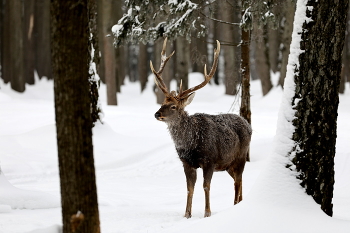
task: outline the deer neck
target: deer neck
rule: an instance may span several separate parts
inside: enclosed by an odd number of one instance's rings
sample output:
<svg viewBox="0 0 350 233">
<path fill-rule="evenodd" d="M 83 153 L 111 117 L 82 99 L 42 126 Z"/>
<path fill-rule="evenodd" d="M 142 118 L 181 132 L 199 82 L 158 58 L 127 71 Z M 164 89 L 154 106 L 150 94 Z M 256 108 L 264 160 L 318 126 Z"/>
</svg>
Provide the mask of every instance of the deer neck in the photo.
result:
<svg viewBox="0 0 350 233">
<path fill-rule="evenodd" d="M 194 136 L 193 132 L 197 131 L 194 129 L 195 125 L 193 123 L 191 118 L 187 112 L 185 111 L 181 111 L 176 119 L 167 123 L 168 125 L 168 129 L 177 149 L 184 148 L 189 148 L 193 146 L 188 147 L 190 142 L 194 147 Z"/>
</svg>

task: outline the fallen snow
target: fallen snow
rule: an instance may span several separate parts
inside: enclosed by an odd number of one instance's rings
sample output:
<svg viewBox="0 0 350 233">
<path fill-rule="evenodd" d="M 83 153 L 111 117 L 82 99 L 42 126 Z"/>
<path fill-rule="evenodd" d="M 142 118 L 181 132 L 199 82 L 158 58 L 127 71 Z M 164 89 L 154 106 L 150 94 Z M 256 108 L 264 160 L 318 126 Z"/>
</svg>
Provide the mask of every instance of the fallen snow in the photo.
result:
<svg viewBox="0 0 350 233">
<path fill-rule="evenodd" d="M 106 94 L 105 85 L 101 87 L 101 103 L 104 114 L 103 124 L 97 124 L 93 130 L 94 150 L 97 175 L 97 183 L 101 224 L 101 231 L 105 233 L 124 232 L 256 232 L 350 232 L 350 153 L 348 149 L 350 125 L 350 99 L 349 84 L 345 94 L 340 96 L 337 148 L 335 164 L 334 218 L 325 215 L 311 197 L 306 195 L 289 170 L 284 167 L 287 158 L 278 155 L 274 150 L 279 144 L 279 138 L 275 139 L 278 113 L 283 91 L 278 86 L 266 96 L 262 98 L 260 81 L 251 82 L 253 135 L 251 147 L 251 162 L 247 163 L 243 179 L 243 201 L 233 207 L 233 179 L 225 172 L 215 173 L 212 181 L 211 192 L 211 202 L 212 216 L 204 219 L 204 193 L 202 189 L 202 171 L 198 169 L 198 178 L 193 201 L 193 216 L 190 220 L 183 217 L 186 201 L 186 185 L 182 165 L 178 158 L 165 124 L 155 120 L 154 114 L 158 109 L 150 81 L 144 94 L 139 93 L 139 84 L 127 82 L 118 98 L 119 106 L 105 106 Z M 11 91 L 9 86 L 0 82 L 0 166 L 7 180 L 0 176 L 0 233 L 59 233 L 61 228 L 61 209 L 57 207 L 60 199 L 52 82 L 42 79 L 33 86 L 26 86 L 27 90 L 23 95 Z M 188 113 L 203 112 L 214 114 L 228 111 L 236 97 L 224 96 L 224 86 L 208 85 L 197 93 L 192 103 L 187 107 Z M 197 84 L 203 80 L 203 76 L 193 72 L 190 77 L 191 85 Z M 239 112 L 239 106 L 235 105 L 235 112 Z M 8 197 L 2 200 L 3 195 Z"/>
</svg>

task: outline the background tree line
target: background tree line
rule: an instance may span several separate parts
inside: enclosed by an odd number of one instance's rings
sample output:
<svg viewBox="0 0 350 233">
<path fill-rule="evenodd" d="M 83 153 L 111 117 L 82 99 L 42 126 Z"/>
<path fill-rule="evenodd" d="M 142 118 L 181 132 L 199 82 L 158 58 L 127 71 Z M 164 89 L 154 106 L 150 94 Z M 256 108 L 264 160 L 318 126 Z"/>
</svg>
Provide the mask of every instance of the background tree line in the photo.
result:
<svg viewBox="0 0 350 233">
<path fill-rule="evenodd" d="M 52 80 L 52 67 L 50 53 L 49 29 L 50 23 L 50 0 L 33 0 L 19 1 L 0 0 L 1 7 L 0 22 L 0 46 L 1 76 L 5 83 L 11 83 L 11 87 L 18 92 L 25 92 L 25 83 L 34 84 L 34 71 L 38 74 L 39 78 L 46 77 Z M 203 66 L 211 56 L 207 56 L 212 52 L 212 44 L 217 39 L 221 42 L 223 51 L 223 62 L 218 66 L 219 71 L 214 78 L 214 83 L 225 85 L 226 89 L 225 93 L 229 95 L 237 94 L 241 77 L 240 74 L 241 46 L 238 46 L 241 38 L 241 31 L 239 26 L 242 5 L 241 1 L 224 0 L 211 2 L 202 15 L 203 23 L 207 28 L 206 33 L 199 38 L 196 32 L 191 32 L 190 38 L 191 43 L 183 36 L 176 39 L 169 47 L 176 52 L 174 60 L 165 71 L 165 81 L 169 83 L 171 79 L 184 80 L 188 79 L 188 72 L 203 72 Z M 113 47 L 113 39 L 110 35 L 112 26 L 118 22 L 128 10 L 123 0 L 102 0 L 97 2 L 99 48 L 101 52 L 100 63 L 98 71 L 102 82 L 107 84 L 108 105 L 117 105 L 117 98 L 116 93 L 120 91 L 124 78 L 128 77 L 132 82 L 140 81 L 140 88 L 142 92 L 147 82 L 147 78 L 150 73 L 148 63 L 151 58 L 157 65 L 162 42 L 161 38 L 152 43 L 142 43 L 134 44 L 127 42 L 117 48 Z M 253 20 L 252 24 L 250 50 L 250 75 L 252 79 L 261 79 L 262 92 L 265 96 L 272 87 L 270 72 L 280 72 L 279 85 L 283 86 L 288 58 L 295 8 L 295 1 L 266 1 L 270 6 L 274 19 L 272 24 L 261 23 L 257 20 Z M 348 23 L 342 65 L 342 79 L 340 87 L 340 93 L 344 92 L 345 82 L 350 80 L 350 49 L 349 27 Z M 162 101 L 162 92 L 156 92 L 158 104 Z M 263 11 L 259 5 L 254 10 Z M 199 4 L 200 0 L 192 1 Z"/>
</svg>

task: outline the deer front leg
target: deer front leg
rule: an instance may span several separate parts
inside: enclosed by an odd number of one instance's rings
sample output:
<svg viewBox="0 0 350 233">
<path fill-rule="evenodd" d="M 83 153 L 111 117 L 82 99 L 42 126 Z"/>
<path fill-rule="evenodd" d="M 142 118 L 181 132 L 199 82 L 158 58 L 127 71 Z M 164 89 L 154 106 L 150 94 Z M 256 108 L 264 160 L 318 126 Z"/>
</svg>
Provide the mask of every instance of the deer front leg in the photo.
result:
<svg viewBox="0 0 350 233">
<path fill-rule="evenodd" d="M 197 178 L 196 169 L 195 169 L 191 167 L 186 163 L 183 163 L 184 167 L 184 171 L 186 176 L 187 188 L 187 200 L 185 216 L 187 218 L 191 218 L 192 201 L 193 197 L 194 188 L 196 181 Z"/>
<path fill-rule="evenodd" d="M 212 167 L 204 167 L 203 170 L 203 179 L 204 177 L 203 187 L 205 194 L 205 212 L 204 217 L 209 217 L 211 216 L 210 203 L 210 186 L 212 177 L 214 170 L 214 168 Z"/>
</svg>

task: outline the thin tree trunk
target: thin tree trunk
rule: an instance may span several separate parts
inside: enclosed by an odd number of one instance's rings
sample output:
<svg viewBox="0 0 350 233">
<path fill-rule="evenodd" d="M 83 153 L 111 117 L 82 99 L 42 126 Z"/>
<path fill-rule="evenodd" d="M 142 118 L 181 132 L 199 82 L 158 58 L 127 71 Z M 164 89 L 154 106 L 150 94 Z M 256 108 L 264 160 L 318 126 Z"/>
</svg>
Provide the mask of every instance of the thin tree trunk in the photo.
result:
<svg viewBox="0 0 350 233">
<path fill-rule="evenodd" d="M 141 42 L 139 43 L 139 47 L 138 66 L 138 70 L 140 81 L 141 88 L 141 92 L 143 92 L 143 91 L 146 87 L 148 77 L 149 63 L 147 53 L 147 45 L 146 45 Z"/>
<path fill-rule="evenodd" d="M 284 18 L 282 24 L 283 29 L 282 42 L 281 41 L 282 46 L 281 53 L 282 53 L 280 73 L 280 76 L 278 84 L 282 86 L 283 89 L 284 84 L 284 80 L 286 76 L 287 66 L 288 62 L 288 58 L 290 49 L 290 45 L 292 37 L 293 25 L 295 10 L 295 3 L 291 1 L 287 1 L 285 2 L 284 13 Z"/>
<path fill-rule="evenodd" d="M 63 233 L 100 233 L 95 173 L 93 153 L 92 136 L 92 122 L 90 113 L 89 74 L 89 63 L 90 59 L 89 46 L 89 37 L 88 0 L 83 0 L 78 3 L 73 0 L 59 1 L 61 0 L 52 0 L 51 9 L 51 37 L 55 100 L 56 124 L 61 193 L 62 207 Z"/>
<path fill-rule="evenodd" d="M 176 60 L 176 79 L 179 86 L 179 84 L 182 79 L 182 82 L 183 90 L 187 90 L 189 87 L 189 82 L 188 78 L 189 70 L 189 56 L 190 58 L 189 49 L 189 44 L 185 37 L 178 37 L 176 40 L 176 54 L 175 52 Z"/>
<path fill-rule="evenodd" d="M 126 77 L 125 68 L 126 64 L 128 64 L 128 61 L 126 61 L 125 56 L 125 49 L 122 47 L 117 47 L 119 48 L 115 48 L 115 52 L 116 72 L 116 76 L 117 92 L 121 92 L 121 87 L 124 83 L 125 75 Z M 112 13 L 112 22 L 110 23 L 115 24 L 123 15 L 123 5 L 124 1 L 120 0 L 115 0 L 112 2 L 114 11 Z"/>
<path fill-rule="evenodd" d="M 35 6 L 34 26 L 35 38 L 35 48 L 36 52 L 35 53 L 36 64 L 35 66 L 40 79 L 45 75 L 48 79 L 52 79 L 52 69 L 51 65 L 50 46 L 50 0 L 37 0 Z"/>
<path fill-rule="evenodd" d="M 255 49 L 255 66 L 257 73 L 258 76 L 261 82 L 262 91 L 263 95 L 265 95 L 272 89 L 272 85 L 270 71 L 269 54 L 269 50 L 267 30 L 266 24 L 263 28 L 259 29 L 256 24 L 254 29 L 255 33 L 255 39 L 256 37 L 255 44 L 256 44 Z"/>
<path fill-rule="evenodd" d="M 35 5 L 35 1 L 33 0 L 27 0 L 23 1 L 24 5 L 23 11 L 24 9 L 24 12 L 23 25 L 24 23 L 23 32 L 23 38 L 24 44 L 23 42 L 24 50 L 24 77 L 26 81 L 26 83 L 30 84 L 34 84 L 35 80 L 34 81 L 35 61 L 35 52 L 34 29 L 34 19 Z"/>
<path fill-rule="evenodd" d="M 25 80 L 23 72 L 23 66 L 24 68 L 23 60 L 23 40 L 22 13 L 23 5 L 21 0 L 6 1 L 6 7 L 5 15 L 8 15 L 5 26 L 5 41 L 5 46 L 9 46 L 5 51 L 4 57 L 7 61 L 3 68 L 5 77 L 5 80 L 9 80 L 11 83 L 11 88 L 19 92 L 24 92 L 25 88 Z M 17 25 L 14 28 L 13 25 Z"/>
<path fill-rule="evenodd" d="M 98 27 L 99 49 L 101 53 L 98 70 L 98 73 L 100 78 L 103 83 L 106 83 L 105 79 L 105 75 L 104 48 L 104 36 L 105 38 L 103 27 L 103 14 L 104 16 L 103 9 L 103 1 L 101 0 L 99 1 L 97 1 L 97 21 Z"/>
<path fill-rule="evenodd" d="M 222 38 L 221 31 L 221 24 L 215 21 L 212 22 L 213 28 L 213 38 L 212 43 L 213 41 L 213 47 L 215 47 L 216 40 L 217 40 L 221 41 L 221 36 Z M 219 85 L 220 81 L 219 72 L 220 74 L 220 65 L 218 65 L 217 70 L 214 75 L 213 79 L 215 84 Z M 213 13 L 213 18 L 216 18 L 216 20 L 219 16 L 219 6 L 217 5 L 214 6 L 217 8 Z M 216 2 L 215 2 L 215 4 L 221 4 Z M 214 49 L 210 50 L 208 51 L 214 51 L 212 50 Z M 208 56 L 211 57 L 213 56 Z"/>
<path fill-rule="evenodd" d="M 113 37 L 107 37 L 107 35 L 111 33 L 111 28 L 114 23 L 112 19 L 113 1 L 111 0 L 102 0 L 102 11 L 103 13 L 102 18 L 102 22 L 103 42 L 103 52 L 102 56 L 104 56 L 104 65 L 105 79 L 107 90 L 107 105 L 117 105 L 117 87 L 116 72 L 115 49 L 113 43 Z"/>
<path fill-rule="evenodd" d="M 9 82 L 5 79 L 6 75 L 4 75 L 4 68 L 6 65 L 6 60 L 8 60 L 5 56 L 6 47 L 5 44 L 6 41 L 5 36 L 7 33 L 5 32 L 6 26 L 5 28 L 6 23 L 6 19 L 7 20 L 5 15 L 6 7 L 5 2 L 4 0 L 0 0 L 0 59 L 1 71 L 0 69 L 1 75 L 1 77 L 6 83 Z"/>
<path fill-rule="evenodd" d="M 266 24 L 264 27 L 266 31 L 265 33 L 267 38 L 265 39 L 267 39 L 266 44 L 267 42 L 268 46 L 269 62 L 271 71 L 275 73 L 279 71 L 279 66 L 280 60 L 279 56 L 280 48 L 280 31 L 279 29 L 275 29 L 269 28 Z"/>
<path fill-rule="evenodd" d="M 302 180 L 301 185 L 305 187 L 307 193 L 312 196 L 317 203 L 321 204 L 321 208 L 327 215 L 332 216 L 333 212 L 332 208 L 333 206 L 332 202 L 334 181 L 334 164 L 335 148 L 337 133 L 337 113 L 339 101 L 339 97 L 338 93 L 339 89 L 341 66 L 341 56 L 344 42 L 347 12 L 349 0 L 329 1 L 324 1 L 308 0 L 306 4 L 308 7 L 305 14 L 312 19 L 307 23 L 303 24 L 301 36 L 300 49 L 304 52 L 299 55 L 299 66 L 294 74 L 295 90 L 295 95 L 291 102 L 296 110 L 295 118 L 292 122 L 295 128 L 292 139 L 297 144 L 291 153 L 295 154 L 293 161 L 299 174 L 299 178 Z"/>
<path fill-rule="evenodd" d="M 233 46 L 223 46 L 224 66 L 225 94 L 230 95 L 235 95 L 237 92 L 237 80 L 239 80 L 239 69 L 235 65 L 235 52 Z M 219 5 L 220 9 L 222 20 L 226 22 L 234 22 L 233 19 L 234 19 L 233 14 L 235 12 L 233 8 L 234 1 L 228 1 L 230 2 L 225 2 Z M 221 25 L 222 33 L 222 41 L 228 43 L 234 43 L 234 38 L 235 30 L 240 29 L 235 25 L 223 24 Z"/>
<path fill-rule="evenodd" d="M 245 31 L 242 27 L 241 32 L 242 37 L 241 52 L 241 65 L 242 87 L 241 102 L 240 111 L 240 115 L 247 120 L 248 123 L 251 124 L 251 118 L 250 97 L 250 35 L 251 31 L 249 30 Z M 248 151 L 247 157 L 247 161 L 250 161 L 250 154 Z M 242 11 L 242 16 L 244 12 L 245 11 Z"/>
</svg>

